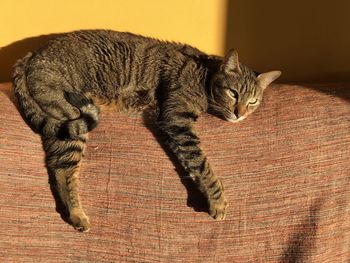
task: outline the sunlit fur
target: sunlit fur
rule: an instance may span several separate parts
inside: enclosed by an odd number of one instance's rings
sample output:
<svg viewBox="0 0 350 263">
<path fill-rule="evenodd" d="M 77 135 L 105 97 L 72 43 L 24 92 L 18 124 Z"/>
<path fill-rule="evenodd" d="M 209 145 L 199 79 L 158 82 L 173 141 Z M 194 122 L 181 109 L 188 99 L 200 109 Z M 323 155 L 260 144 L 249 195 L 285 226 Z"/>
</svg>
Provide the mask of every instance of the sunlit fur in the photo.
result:
<svg viewBox="0 0 350 263">
<path fill-rule="evenodd" d="M 225 119 L 232 122 L 240 121 L 246 118 L 246 117 L 257 109 L 262 99 L 263 92 L 263 88 L 258 85 L 257 80 L 257 76 L 254 71 L 241 63 L 240 64 L 241 72 L 233 72 L 227 73 L 224 68 L 221 69 L 213 76 L 210 89 L 211 91 L 210 104 L 211 108 L 221 115 Z"/>
<path fill-rule="evenodd" d="M 223 118 L 232 122 L 241 120 L 256 109 L 262 96 L 262 88 L 258 83 L 268 84 L 277 76 L 279 72 L 256 77 L 252 70 L 238 62 L 238 55 L 232 50 L 224 57 L 210 56 L 191 46 L 154 39 L 132 34 L 107 30 L 85 30 L 63 34 L 39 49 L 30 53 L 16 63 L 13 75 L 14 89 L 22 115 L 33 130 L 41 135 L 46 157 L 46 164 L 57 192 L 69 215 L 69 220 L 76 229 L 86 232 L 90 229 L 90 221 L 83 208 L 79 197 L 78 186 L 78 177 L 88 133 L 98 125 L 100 112 L 107 108 L 112 108 L 121 111 L 141 111 L 152 106 L 156 109 L 157 115 L 156 125 L 163 134 L 164 142 L 207 200 L 208 212 L 214 219 L 221 220 L 225 218 L 228 203 L 225 197 L 223 185 L 213 171 L 209 162 L 200 146 L 200 141 L 192 126 L 201 113 L 211 109 L 221 114 Z M 257 98 L 256 104 L 251 104 Z"/>
</svg>

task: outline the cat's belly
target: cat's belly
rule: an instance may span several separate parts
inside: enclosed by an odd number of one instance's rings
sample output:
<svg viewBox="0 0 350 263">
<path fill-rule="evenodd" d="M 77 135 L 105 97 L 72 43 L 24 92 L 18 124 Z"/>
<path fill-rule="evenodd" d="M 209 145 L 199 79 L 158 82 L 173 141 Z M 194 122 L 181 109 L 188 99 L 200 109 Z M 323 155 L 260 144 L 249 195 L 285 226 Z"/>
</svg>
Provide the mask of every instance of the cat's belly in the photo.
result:
<svg viewBox="0 0 350 263">
<path fill-rule="evenodd" d="M 132 90 L 129 88 L 121 88 L 117 95 L 113 97 L 103 96 L 95 94 L 89 94 L 93 100 L 96 106 L 97 104 L 102 111 L 106 111 L 129 112 L 134 113 L 136 112 L 140 112 L 147 108 L 152 107 L 156 105 L 155 95 L 153 90 L 149 90 L 139 89 Z"/>
</svg>

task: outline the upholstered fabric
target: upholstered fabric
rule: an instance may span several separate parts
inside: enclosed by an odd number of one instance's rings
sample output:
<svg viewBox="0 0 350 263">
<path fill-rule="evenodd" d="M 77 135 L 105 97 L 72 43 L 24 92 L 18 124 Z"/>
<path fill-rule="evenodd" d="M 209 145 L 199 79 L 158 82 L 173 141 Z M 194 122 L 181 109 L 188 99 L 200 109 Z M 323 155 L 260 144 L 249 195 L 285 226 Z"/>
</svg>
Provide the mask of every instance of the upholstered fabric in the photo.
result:
<svg viewBox="0 0 350 263">
<path fill-rule="evenodd" d="M 262 106 L 246 120 L 237 124 L 228 123 L 205 113 L 195 126 L 202 141 L 202 147 L 207 154 L 214 170 L 224 183 L 229 206 L 226 220 L 217 222 L 212 219 L 204 212 L 205 204 L 176 163 L 172 155 L 164 151 L 160 143 L 159 136 L 150 116 L 104 113 L 100 124 L 90 135 L 86 155 L 83 162 L 80 179 L 80 191 L 83 204 L 92 224 L 92 230 L 87 233 L 79 233 L 63 220 L 56 210 L 56 203 L 50 189 L 40 137 L 25 124 L 14 104 L 11 84 L 1 84 L 0 92 L 0 262 L 229 262 L 350 262 L 350 84 L 305 86 L 297 85 L 273 85 L 267 89 Z"/>
</svg>

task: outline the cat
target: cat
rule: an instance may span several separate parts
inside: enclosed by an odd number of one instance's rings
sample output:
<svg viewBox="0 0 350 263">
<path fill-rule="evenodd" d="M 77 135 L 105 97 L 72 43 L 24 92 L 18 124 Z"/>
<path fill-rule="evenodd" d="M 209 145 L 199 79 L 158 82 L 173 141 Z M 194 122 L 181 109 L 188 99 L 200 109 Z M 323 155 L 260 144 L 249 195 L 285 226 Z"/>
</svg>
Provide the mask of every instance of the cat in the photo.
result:
<svg viewBox="0 0 350 263">
<path fill-rule="evenodd" d="M 200 146 L 200 141 L 193 129 L 193 124 L 201 113 L 209 111 L 230 122 L 239 122 L 257 109 L 262 99 L 264 89 L 281 75 L 281 71 L 274 71 L 258 74 L 238 60 L 238 53 L 231 49 L 225 57 L 208 55 L 189 45 L 163 41 L 130 33 L 107 30 L 82 30 L 63 34 L 49 41 L 46 45 L 28 54 L 14 64 L 13 77 L 14 90 L 21 114 L 33 130 L 41 135 L 46 156 L 47 170 L 54 175 L 57 192 L 69 215 L 69 220 L 75 229 L 85 232 L 90 229 L 90 222 L 82 207 L 78 191 L 78 176 L 87 138 L 87 134 L 99 124 L 99 112 L 107 107 L 115 107 L 119 110 L 132 111 L 142 111 L 153 105 L 157 112 L 157 125 L 165 138 L 165 143 L 175 155 L 181 165 L 207 200 L 209 215 L 219 221 L 226 217 L 227 202 L 221 181 L 217 178 Z"/>
</svg>

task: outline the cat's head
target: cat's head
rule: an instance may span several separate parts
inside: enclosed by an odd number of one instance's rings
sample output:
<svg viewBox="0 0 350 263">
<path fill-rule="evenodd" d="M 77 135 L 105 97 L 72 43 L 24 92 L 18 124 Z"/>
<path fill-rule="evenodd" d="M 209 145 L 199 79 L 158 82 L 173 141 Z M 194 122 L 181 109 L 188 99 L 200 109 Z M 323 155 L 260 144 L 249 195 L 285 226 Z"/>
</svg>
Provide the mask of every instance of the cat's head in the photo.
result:
<svg viewBox="0 0 350 263">
<path fill-rule="evenodd" d="M 239 62 L 237 52 L 234 50 L 230 50 L 223 60 L 217 71 L 212 77 L 210 87 L 209 102 L 211 109 L 220 114 L 225 119 L 232 122 L 241 121 L 257 109 L 262 99 L 263 93 L 267 86 L 281 75 L 281 71 L 272 71 L 265 73 L 257 74 L 252 70 Z"/>
</svg>

